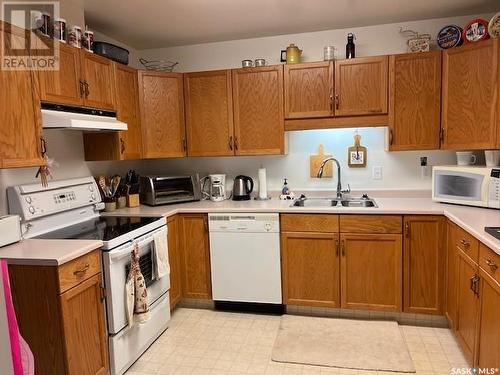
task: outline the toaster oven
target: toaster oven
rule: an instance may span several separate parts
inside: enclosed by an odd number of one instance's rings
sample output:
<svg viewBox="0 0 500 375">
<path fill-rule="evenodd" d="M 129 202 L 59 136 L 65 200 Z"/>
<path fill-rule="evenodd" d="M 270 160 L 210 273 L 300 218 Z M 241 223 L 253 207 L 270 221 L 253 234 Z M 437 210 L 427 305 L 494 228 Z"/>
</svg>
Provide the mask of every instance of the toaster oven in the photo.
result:
<svg viewBox="0 0 500 375">
<path fill-rule="evenodd" d="M 140 176 L 140 203 L 152 206 L 168 204 L 172 204 L 184 202 L 197 201 L 201 200 L 201 193 L 198 175 L 194 175 L 190 176 Z"/>
<path fill-rule="evenodd" d="M 500 168 L 492 167 L 460 166 L 437 166 L 433 168 L 432 179 L 432 196 L 434 201 L 457 204 L 500 209 Z"/>
</svg>

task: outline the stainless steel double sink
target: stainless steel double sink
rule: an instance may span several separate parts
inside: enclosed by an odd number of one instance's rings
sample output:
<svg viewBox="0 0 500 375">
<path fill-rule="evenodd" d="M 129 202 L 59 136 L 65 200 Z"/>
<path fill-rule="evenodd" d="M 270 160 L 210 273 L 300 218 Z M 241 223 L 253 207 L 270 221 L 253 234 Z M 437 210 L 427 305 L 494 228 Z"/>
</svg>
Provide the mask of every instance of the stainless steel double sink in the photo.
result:
<svg viewBox="0 0 500 375">
<path fill-rule="evenodd" d="M 367 208 L 376 208 L 378 207 L 374 199 L 368 198 L 350 198 L 346 199 L 330 198 L 301 198 L 303 197 L 297 199 L 292 203 L 291 207 L 319 207 L 344 207 Z"/>
</svg>

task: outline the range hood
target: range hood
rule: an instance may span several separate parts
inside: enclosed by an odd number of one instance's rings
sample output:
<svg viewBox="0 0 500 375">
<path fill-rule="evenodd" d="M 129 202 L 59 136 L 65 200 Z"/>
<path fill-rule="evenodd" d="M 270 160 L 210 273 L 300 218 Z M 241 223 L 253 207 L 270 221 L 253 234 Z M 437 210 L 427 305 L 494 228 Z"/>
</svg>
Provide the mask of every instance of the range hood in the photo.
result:
<svg viewBox="0 0 500 375">
<path fill-rule="evenodd" d="M 66 129 L 92 131 L 118 131 L 127 130 L 127 124 L 116 119 L 116 112 L 89 108 L 59 105 L 47 103 L 42 103 L 41 108 L 43 128 L 52 129 Z"/>
</svg>

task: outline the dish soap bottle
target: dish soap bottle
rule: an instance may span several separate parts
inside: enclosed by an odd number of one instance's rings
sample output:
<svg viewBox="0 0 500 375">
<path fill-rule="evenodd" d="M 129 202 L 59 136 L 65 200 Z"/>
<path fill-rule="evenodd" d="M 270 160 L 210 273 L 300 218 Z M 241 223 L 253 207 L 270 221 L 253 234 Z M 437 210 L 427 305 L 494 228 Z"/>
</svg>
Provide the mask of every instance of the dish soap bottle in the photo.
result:
<svg viewBox="0 0 500 375">
<path fill-rule="evenodd" d="M 346 59 L 356 58 L 355 57 L 355 46 L 354 41 L 355 37 L 353 33 L 348 33 L 347 35 L 346 54 Z"/>
<path fill-rule="evenodd" d="M 287 181 L 287 177 L 286 179 L 285 177 L 283 186 L 282 191 L 282 195 L 289 195 L 290 190 L 289 189 Z"/>
</svg>

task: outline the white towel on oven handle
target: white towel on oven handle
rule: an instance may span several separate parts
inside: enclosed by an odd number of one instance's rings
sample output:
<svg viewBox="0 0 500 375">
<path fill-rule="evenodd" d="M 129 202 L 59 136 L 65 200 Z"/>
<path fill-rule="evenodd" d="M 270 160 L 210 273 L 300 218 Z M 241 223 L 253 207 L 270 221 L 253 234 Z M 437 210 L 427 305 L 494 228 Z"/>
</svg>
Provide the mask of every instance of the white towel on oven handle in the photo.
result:
<svg viewBox="0 0 500 375">
<path fill-rule="evenodd" d="M 154 276 L 156 280 L 158 280 L 165 276 L 170 274 L 170 267 L 168 257 L 168 246 L 167 237 L 163 231 L 154 234 L 153 239 L 153 265 Z"/>
</svg>

